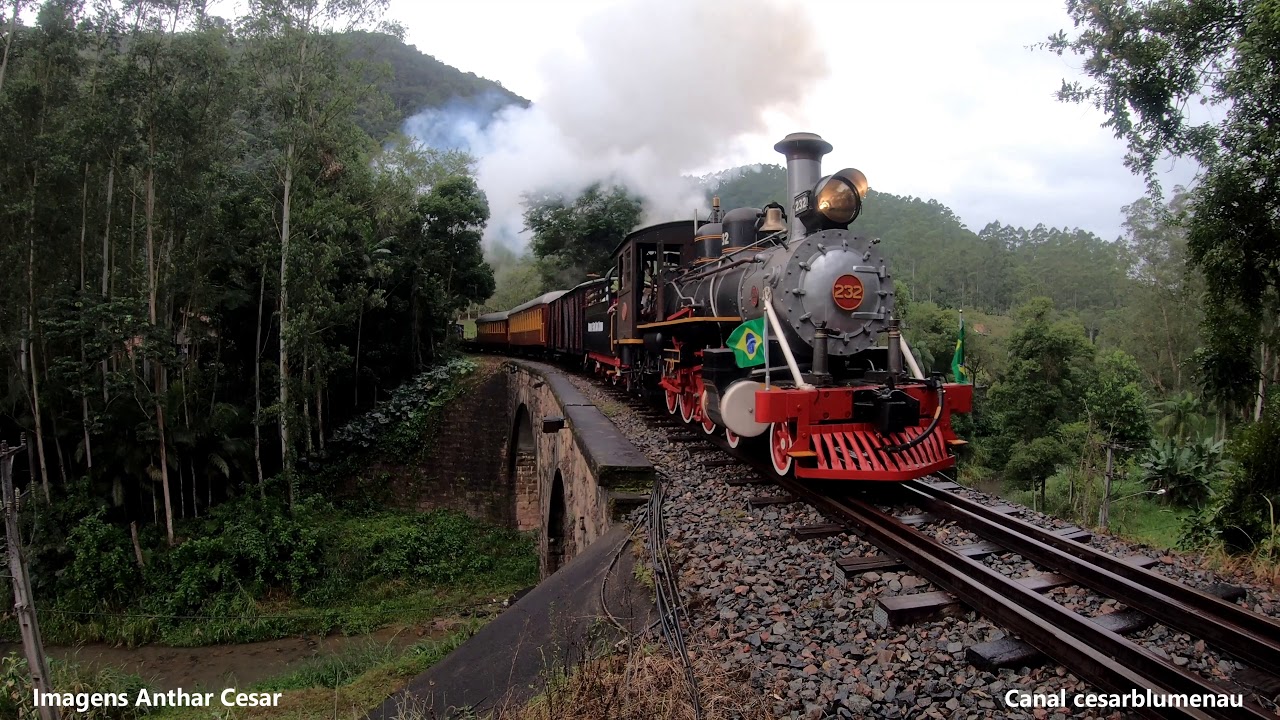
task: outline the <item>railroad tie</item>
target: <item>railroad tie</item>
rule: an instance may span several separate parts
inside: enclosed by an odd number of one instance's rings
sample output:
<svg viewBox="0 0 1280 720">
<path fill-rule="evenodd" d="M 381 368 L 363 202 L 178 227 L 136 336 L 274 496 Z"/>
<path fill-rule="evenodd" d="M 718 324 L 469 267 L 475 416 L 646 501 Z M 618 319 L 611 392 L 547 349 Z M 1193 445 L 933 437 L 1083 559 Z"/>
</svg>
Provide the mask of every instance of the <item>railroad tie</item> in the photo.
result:
<svg viewBox="0 0 1280 720">
<path fill-rule="evenodd" d="M 797 539 L 801 540 L 810 539 L 821 539 L 840 535 L 845 532 L 845 528 L 839 524 L 829 523 L 820 523 L 811 525 L 797 526 L 792 529 L 793 536 Z"/>
<path fill-rule="evenodd" d="M 1044 656 L 1032 646 L 1017 638 L 1005 637 L 998 640 L 971 646 L 966 650 L 966 659 L 978 669 L 991 671 L 1004 667 L 1034 667 L 1044 661 Z M 1156 623 L 1153 619 L 1138 610 L 1127 608 L 1109 614 L 1094 616 L 1090 620 L 1107 630 L 1122 635 L 1128 635 L 1138 632 Z M 1232 602 L 1245 594 L 1243 588 L 1216 583 L 1205 591 Z"/>
<path fill-rule="evenodd" d="M 886 556 L 858 557 L 847 556 L 837 559 L 837 566 L 845 573 L 846 577 L 852 577 L 866 572 L 873 571 L 889 570 L 894 571 L 906 569 L 906 565 L 897 559 Z M 977 560 L 1002 551 L 1002 547 L 986 541 L 953 547 L 956 551 L 965 556 Z"/>
<path fill-rule="evenodd" d="M 794 496 L 786 494 L 780 495 L 762 495 L 754 496 L 748 499 L 748 504 L 754 508 L 778 505 L 783 505 L 798 502 Z"/>
<path fill-rule="evenodd" d="M 934 591 L 905 595 L 890 596 L 878 599 L 873 618 L 881 627 L 894 627 L 939 619 L 960 614 L 968 610 L 959 600 L 946 591 Z M 1051 573 L 1018 579 L 1019 583 L 1036 592 L 1046 592 L 1054 588 L 1072 584 L 1070 579 L 1062 575 Z"/>
<path fill-rule="evenodd" d="M 954 606 L 959 602 L 950 593 L 939 591 L 909 595 L 890 596 L 878 600 L 875 618 L 882 626 L 895 626 L 942 618 L 956 614 Z M 1020 583 L 1037 592 L 1043 592 L 1072 583 L 1067 577 L 1056 574 L 1045 574 L 1019 579 Z M 1054 533 L 1079 542 L 1088 542 L 1093 535 L 1076 527 L 1065 527 Z M 973 546 L 962 546 L 961 553 L 968 554 L 979 550 L 963 550 Z M 975 554 L 968 556 L 980 559 Z M 900 518 L 906 525 L 906 518 Z"/>
</svg>

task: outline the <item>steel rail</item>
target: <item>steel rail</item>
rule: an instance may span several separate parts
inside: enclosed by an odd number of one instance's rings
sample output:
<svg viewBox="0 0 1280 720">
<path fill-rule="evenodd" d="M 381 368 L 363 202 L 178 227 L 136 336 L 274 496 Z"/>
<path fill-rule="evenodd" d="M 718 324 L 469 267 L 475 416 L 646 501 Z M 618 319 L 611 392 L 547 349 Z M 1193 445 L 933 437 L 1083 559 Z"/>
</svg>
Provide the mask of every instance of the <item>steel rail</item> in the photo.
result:
<svg viewBox="0 0 1280 720">
<path fill-rule="evenodd" d="M 1261 669 L 1280 668 L 1280 622 L 1203 592 L 1155 572 L 1136 567 L 1086 544 L 1063 538 L 1024 520 L 996 512 L 976 502 L 920 481 L 901 484 L 906 500 L 940 516 L 957 521 L 960 525 L 1034 562 L 1141 611 L 1161 623 L 1204 640 L 1217 648 Z"/>
<path fill-rule="evenodd" d="M 782 486 L 831 518 L 858 529 L 865 538 L 901 560 L 918 573 L 954 595 L 987 618 L 1015 634 L 1086 681 L 1103 690 L 1121 694 L 1149 689 L 1157 695 L 1226 694 L 1226 689 L 1158 657 L 1154 653 L 1039 594 L 1029 590 L 1009 578 L 906 525 L 863 500 L 834 498 L 810 491 L 798 482 L 783 480 Z M 1254 702 L 1246 701 L 1243 708 L 1127 708 L 1150 718 L 1274 718 Z"/>
</svg>

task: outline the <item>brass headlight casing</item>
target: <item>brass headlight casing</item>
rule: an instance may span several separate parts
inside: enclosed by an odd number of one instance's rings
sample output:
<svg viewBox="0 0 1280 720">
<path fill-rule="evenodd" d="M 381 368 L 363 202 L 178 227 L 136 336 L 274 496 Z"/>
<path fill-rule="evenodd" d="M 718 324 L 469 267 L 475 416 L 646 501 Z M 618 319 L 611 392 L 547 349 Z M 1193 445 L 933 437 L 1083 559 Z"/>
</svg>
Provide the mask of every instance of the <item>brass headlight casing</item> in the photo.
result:
<svg viewBox="0 0 1280 720">
<path fill-rule="evenodd" d="M 853 168 L 847 168 L 821 180 L 814 189 L 814 204 L 817 211 L 830 222 L 841 225 L 847 225 L 859 216 L 868 187 L 868 181 L 863 173 Z"/>
</svg>

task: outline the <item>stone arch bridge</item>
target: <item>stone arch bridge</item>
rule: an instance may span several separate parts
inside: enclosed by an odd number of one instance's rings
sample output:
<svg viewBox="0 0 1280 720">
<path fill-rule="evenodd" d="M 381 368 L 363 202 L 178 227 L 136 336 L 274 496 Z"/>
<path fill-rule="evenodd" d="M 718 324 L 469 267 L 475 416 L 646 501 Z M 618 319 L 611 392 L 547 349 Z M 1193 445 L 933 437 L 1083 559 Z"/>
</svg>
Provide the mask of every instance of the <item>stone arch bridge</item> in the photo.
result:
<svg viewBox="0 0 1280 720">
<path fill-rule="evenodd" d="M 525 360 L 506 360 L 501 367 L 506 379 L 506 417 L 492 422 L 506 421 L 510 429 L 503 450 L 503 477 L 514 498 L 513 519 L 519 530 L 539 530 L 539 551 L 542 577 L 548 576 L 609 530 L 612 524 L 646 501 L 655 472 L 651 463 L 593 403 L 554 366 Z"/>
</svg>

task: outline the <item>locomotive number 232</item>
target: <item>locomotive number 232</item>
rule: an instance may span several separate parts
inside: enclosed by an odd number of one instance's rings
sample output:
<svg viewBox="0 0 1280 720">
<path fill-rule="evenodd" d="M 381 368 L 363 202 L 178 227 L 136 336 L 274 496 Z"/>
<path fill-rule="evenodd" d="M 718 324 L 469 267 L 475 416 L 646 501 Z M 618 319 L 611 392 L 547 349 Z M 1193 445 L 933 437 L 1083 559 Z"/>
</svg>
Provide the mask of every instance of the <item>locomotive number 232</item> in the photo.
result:
<svg viewBox="0 0 1280 720">
<path fill-rule="evenodd" d="M 851 274 L 845 274 L 836 279 L 833 285 L 833 298 L 837 306 L 846 311 L 852 311 L 861 305 L 864 295 L 863 283 L 855 276 Z"/>
</svg>

